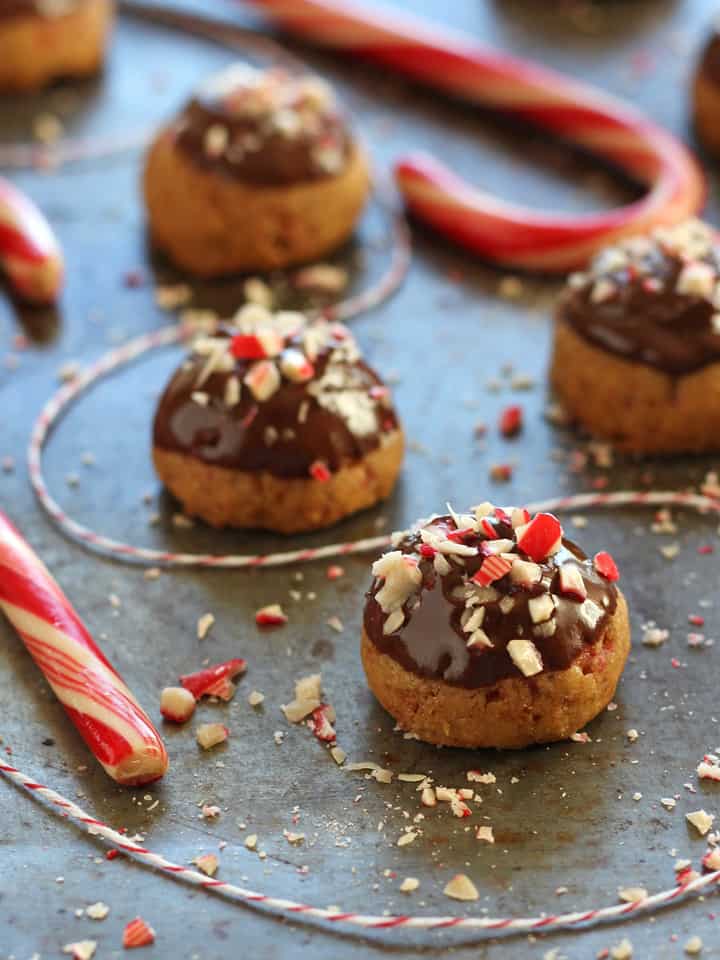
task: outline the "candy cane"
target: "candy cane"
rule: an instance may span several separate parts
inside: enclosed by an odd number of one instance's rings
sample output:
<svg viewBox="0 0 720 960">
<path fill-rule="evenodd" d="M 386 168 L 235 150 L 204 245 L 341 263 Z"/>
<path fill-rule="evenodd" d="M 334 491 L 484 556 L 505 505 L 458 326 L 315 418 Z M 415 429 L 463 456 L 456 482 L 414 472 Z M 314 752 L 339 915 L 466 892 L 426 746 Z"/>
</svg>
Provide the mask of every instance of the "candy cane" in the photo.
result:
<svg viewBox="0 0 720 960">
<path fill-rule="evenodd" d="M 164 745 L 153 725 L 123 681 L 99 649 L 51 575 L 4 514 L 0 510 L 0 607 L 13 625 L 88 746 L 109 775 L 120 784 L 134 785 L 156 780 L 166 772 L 168 761 Z"/>
<path fill-rule="evenodd" d="M 720 869 L 629 903 L 620 903 L 562 914 L 551 913 L 533 917 L 441 916 L 395 915 L 368 915 L 335 908 L 319 907 L 248 889 L 201 873 L 136 844 L 111 827 L 86 812 L 75 803 L 0 759 L 0 773 L 36 798 L 46 801 L 54 813 L 74 822 L 92 836 L 100 838 L 113 849 L 122 852 L 144 866 L 155 869 L 176 880 L 236 902 L 260 907 L 274 914 L 297 920 L 316 920 L 337 927 L 347 926 L 393 934 L 398 929 L 415 932 L 460 929 L 484 935 L 512 934 L 556 931 L 561 929 L 582 930 L 595 923 L 613 921 L 621 922 L 649 910 L 658 910 L 676 903 L 691 894 L 708 890 L 720 881 Z"/>
<path fill-rule="evenodd" d="M 0 178 L 0 266 L 7 276 L 16 293 L 23 298 L 36 303 L 52 303 L 58 298 L 63 284 L 64 269 L 62 255 L 55 237 L 47 221 L 35 205 L 26 196 L 4 179 Z"/>
<path fill-rule="evenodd" d="M 649 188 L 642 200 L 607 212 L 585 215 L 564 215 L 535 211 L 494 198 L 464 182 L 433 158 L 421 153 L 400 159 L 396 167 L 396 180 L 410 210 L 441 232 L 486 259 L 514 268 L 561 272 L 581 267 L 597 249 L 626 235 L 647 230 L 659 224 L 672 224 L 698 212 L 704 202 L 705 182 L 699 166 L 686 146 L 622 101 L 541 66 L 483 48 L 462 35 L 410 16 L 373 10 L 345 0 L 251 0 L 281 26 L 320 45 L 332 47 L 397 70 L 436 89 L 486 108 L 497 109 L 517 120 L 529 122 L 598 155 Z"/>
</svg>

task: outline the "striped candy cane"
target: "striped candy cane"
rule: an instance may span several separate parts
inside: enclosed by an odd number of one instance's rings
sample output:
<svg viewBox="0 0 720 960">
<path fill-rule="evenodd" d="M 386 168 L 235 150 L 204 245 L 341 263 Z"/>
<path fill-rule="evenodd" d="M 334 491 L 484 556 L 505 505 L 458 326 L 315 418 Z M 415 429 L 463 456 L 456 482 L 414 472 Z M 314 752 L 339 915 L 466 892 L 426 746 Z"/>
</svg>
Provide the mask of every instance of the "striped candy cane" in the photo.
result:
<svg viewBox="0 0 720 960">
<path fill-rule="evenodd" d="M 21 192 L 4 179 L 0 177 L 0 267 L 6 274 L 16 293 L 24 299 L 38 303 L 51 303 L 56 301 L 62 289 L 64 274 L 63 258 L 57 241 L 48 223 L 37 207 Z"/>
<path fill-rule="evenodd" d="M 168 761 L 164 745 L 153 725 L 123 681 L 98 648 L 52 576 L 4 514 L 0 510 L 0 607 L 13 625 L 88 746 L 109 775 L 120 784 L 131 785 L 146 783 L 158 779 L 166 772 Z"/>
<path fill-rule="evenodd" d="M 445 235 L 488 260 L 516 268 L 558 273 L 581 267 L 602 246 L 661 224 L 673 224 L 697 212 L 703 204 L 706 184 L 698 163 L 683 144 L 622 101 L 541 66 L 483 48 L 459 34 L 409 16 L 377 10 L 346 0 L 252 0 L 284 28 L 320 45 L 332 47 L 399 71 L 438 90 L 485 108 L 497 109 L 520 122 L 527 121 L 606 159 L 649 188 L 642 200 L 607 212 L 587 215 L 564 215 L 532 210 L 500 200 L 469 185 L 432 157 L 420 153 L 399 159 L 396 168 L 396 180 L 410 210 Z"/>
</svg>

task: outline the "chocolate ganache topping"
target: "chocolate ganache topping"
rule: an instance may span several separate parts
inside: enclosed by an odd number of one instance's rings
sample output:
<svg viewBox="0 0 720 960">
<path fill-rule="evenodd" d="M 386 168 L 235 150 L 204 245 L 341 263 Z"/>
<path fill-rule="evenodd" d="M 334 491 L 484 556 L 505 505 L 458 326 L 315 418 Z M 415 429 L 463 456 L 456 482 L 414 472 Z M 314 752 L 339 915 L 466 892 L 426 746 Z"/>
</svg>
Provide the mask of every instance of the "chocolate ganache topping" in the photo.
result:
<svg viewBox="0 0 720 960">
<path fill-rule="evenodd" d="M 702 76 L 713 84 L 720 85 L 720 19 L 714 25 L 708 40 L 702 52 L 698 66 L 698 71 Z"/>
<path fill-rule="evenodd" d="M 632 237 L 616 246 L 605 249 L 594 259 L 587 273 L 572 275 L 558 306 L 557 317 L 571 326 L 575 332 L 597 345 L 628 360 L 654 367 L 673 377 L 691 373 L 720 360 L 720 249 L 717 236 L 709 226 L 697 220 L 690 220 L 671 228 L 659 228 L 647 236 Z"/>
<path fill-rule="evenodd" d="M 591 562 L 577 546 L 564 538 L 559 521 L 549 513 L 531 517 L 525 509 L 499 508 L 485 502 L 469 514 L 437 516 L 400 535 L 392 550 L 373 564 L 374 581 L 368 594 L 363 621 L 368 640 L 413 673 L 470 689 L 493 684 L 501 679 L 566 669 L 600 638 L 617 604 L 617 570 L 609 554 L 599 553 Z"/>
<path fill-rule="evenodd" d="M 293 75 L 280 68 L 259 69 L 243 63 L 232 66 L 212 78 L 198 90 L 174 123 L 172 129 L 177 147 L 199 167 L 259 185 L 285 185 L 337 175 L 344 169 L 352 147 L 352 141 L 334 94 L 322 79 L 308 75 Z"/>
<path fill-rule="evenodd" d="M 0 0 L 0 19 L 35 15 L 50 18 L 64 16 L 71 12 L 87 0 Z"/>
<path fill-rule="evenodd" d="M 384 444 L 399 427 L 389 390 L 361 357 L 355 342 L 345 325 L 309 320 L 301 313 L 286 310 L 274 314 L 257 304 L 243 306 L 232 322 L 221 326 L 214 335 L 198 337 L 188 360 L 175 372 L 160 401 L 154 424 L 154 446 L 190 455 L 212 465 L 247 471 L 266 471 L 279 477 L 325 477 Z"/>
</svg>

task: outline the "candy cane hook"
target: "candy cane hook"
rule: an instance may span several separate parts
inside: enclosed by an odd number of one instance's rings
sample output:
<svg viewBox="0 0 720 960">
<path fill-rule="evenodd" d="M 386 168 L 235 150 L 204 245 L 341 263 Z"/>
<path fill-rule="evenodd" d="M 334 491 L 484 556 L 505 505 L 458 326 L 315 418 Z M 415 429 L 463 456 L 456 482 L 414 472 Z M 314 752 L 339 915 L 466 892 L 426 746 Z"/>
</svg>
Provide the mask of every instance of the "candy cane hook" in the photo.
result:
<svg viewBox="0 0 720 960">
<path fill-rule="evenodd" d="M 514 268 L 560 273 L 583 266 L 597 249 L 631 233 L 642 232 L 661 224 L 673 224 L 698 212 L 704 201 L 706 181 L 691 152 L 669 133 L 620 100 L 544 67 L 481 47 L 464 36 L 412 16 L 374 9 L 347 0 L 250 0 L 284 28 L 318 44 L 340 50 L 397 70 L 438 90 L 485 108 L 496 109 L 519 121 L 527 121 L 604 158 L 649 189 L 641 200 L 606 212 L 562 215 L 529 209 L 498 199 L 468 184 L 435 159 L 423 153 L 401 158 L 395 168 L 397 183 L 410 210 L 440 232 L 484 258 Z"/>
<path fill-rule="evenodd" d="M 56 301 L 62 289 L 64 274 L 63 258 L 57 241 L 45 217 L 29 198 L 5 179 L 0 178 L 0 268 L 6 275 L 15 292 L 22 298 L 35 303 L 52 303 Z"/>
</svg>

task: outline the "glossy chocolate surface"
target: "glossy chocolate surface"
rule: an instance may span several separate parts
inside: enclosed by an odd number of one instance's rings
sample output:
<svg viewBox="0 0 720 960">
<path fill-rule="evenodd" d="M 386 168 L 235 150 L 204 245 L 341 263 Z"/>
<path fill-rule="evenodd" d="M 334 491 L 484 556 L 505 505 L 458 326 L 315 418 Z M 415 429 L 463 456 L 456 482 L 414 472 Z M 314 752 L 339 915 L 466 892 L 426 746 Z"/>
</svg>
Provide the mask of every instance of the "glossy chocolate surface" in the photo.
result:
<svg viewBox="0 0 720 960">
<path fill-rule="evenodd" d="M 307 477 L 314 463 L 321 462 L 333 473 L 379 447 L 384 437 L 397 429 L 398 422 L 389 400 L 389 393 L 376 373 L 361 359 L 351 336 L 343 326 L 322 324 L 330 332 L 312 359 L 313 376 L 305 382 L 293 382 L 282 374 L 277 389 L 266 400 L 258 400 L 243 380 L 257 361 L 224 357 L 223 369 L 217 369 L 203 380 L 201 376 L 209 358 L 195 353 L 175 372 L 160 401 L 154 422 L 153 441 L 156 447 L 193 456 L 210 465 L 246 471 L 266 471 L 279 477 Z M 305 331 L 301 330 L 285 339 L 285 349 L 303 352 Z M 228 404 L 228 382 L 233 379 L 241 386 L 238 402 Z M 227 328 L 218 334 L 229 347 L 233 332 Z M 279 368 L 281 358 L 268 361 Z"/>
<path fill-rule="evenodd" d="M 683 242 L 665 242 L 656 235 L 644 242 L 640 241 L 626 254 L 623 247 L 613 248 L 595 260 L 589 274 L 581 277 L 576 287 L 568 287 L 558 304 L 557 317 L 590 342 L 625 359 L 652 367 L 672 376 L 688 374 L 720 360 L 720 334 L 715 303 L 720 302 L 716 289 L 720 258 L 716 240 L 710 237 L 707 243 L 691 243 L 688 249 Z M 687 270 L 697 270 L 698 265 L 714 277 L 706 292 L 692 292 L 693 284 L 684 282 Z"/>
<path fill-rule="evenodd" d="M 542 659 L 543 672 L 567 669 L 585 649 L 599 639 L 617 605 L 617 589 L 600 575 L 578 547 L 565 538 L 559 551 L 541 563 L 542 581 L 528 588 L 512 583 L 509 574 L 492 584 L 498 598 L 483 604 L 485 611 L 482 627 L 493 646 L 470 647 L 461 620 L 466 607 L 467 584 L 485 559 L 481 546 L 487 539 L 483 533 L 465 537 L 462 542 L 480 548 L 477 556 L 459 558 L 459 563 L 450 558 L 450 573 L 439 576 L 431 558 L 420 557 L 422 584 L 404 603 L 405 622 L 399 630 L 386 636 L 383 630 L 386 617 L 375 597 L 383 582 L 377 578 L 368 594 L 364 614 L 364 625 L 368 638 L 384 653 L 392 657 L 407 670 L 423 677 L 443 680 L 451 685 L 474 688 L 490 685 L 504 678 L 523 676 L 507 651 L 507 644 L 518 637 L 532 640 Z M 550 593 L 554 598 L 556 628 L 551 636 L 542 636 L 531 617 L 528 602 L 531 598 Z M 587 591 L 587 599 L 583 602 L 562 596 L 559 591 L 559 567 L 569 563 L 578 565 Z M 405 554 L 417 555 L 422 542 L 419 531 L 412 531 L 395 548 Z M 493 519 L 498 538 L 513 538 L 512 524 Z M 431 521 L 431 526 L 452 531 L 457 528 L 451 516 L 442 516 Z M 505 612 L 500 608 L 505 598 L 512 598 L 512 607 Z M 511 551 L 526 559 L 515 545 Z"/>
<path fill-rule="evenodd" d="M 170 129 L 178 149 L 198 167 L 246 182 L 269 186 L 279 186 L 320 179 L 338 174 L 344 169 L 352 148 L 352 140 L 338 105 L 331 91 L 323 81 L 311 76 L 293 76 L 280 69 L 258 70 L 241 63 L 211 79 L 188 103 Z"/>
</svg>

